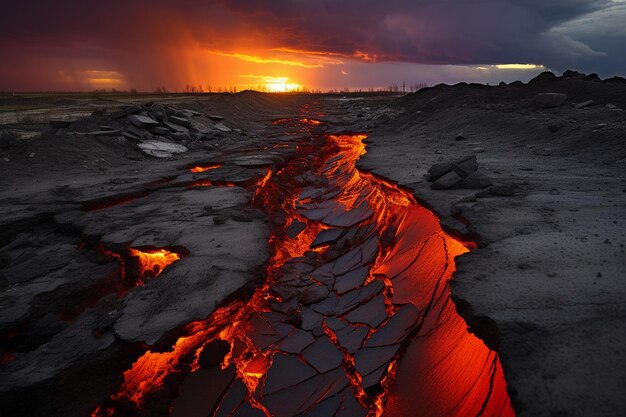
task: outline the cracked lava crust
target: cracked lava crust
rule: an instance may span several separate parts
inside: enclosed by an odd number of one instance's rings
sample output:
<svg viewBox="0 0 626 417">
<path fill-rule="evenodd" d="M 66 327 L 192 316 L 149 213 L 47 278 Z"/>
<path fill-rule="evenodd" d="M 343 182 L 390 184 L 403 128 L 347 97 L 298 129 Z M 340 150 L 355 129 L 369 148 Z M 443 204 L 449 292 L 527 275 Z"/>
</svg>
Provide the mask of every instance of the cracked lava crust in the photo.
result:
<svg viewBox="0 0 626 417">
<path fill-rule="evenodd" d="M 279 128 L 305 130 L 308 136 L 299 143 L 297 156 L 278 172 L 268 172 L 254 195 L 253 203 L 267 213 L 272 229 L 270 244 L 273 252 L 267 268 L 267 277 L 249 300 L 236 300 L 216 310 L 208 319 L 189 324 L 170 351 L 159 352 L 148 350 L 124 373 L 124 381 L 117 392 L 93 411 L 92 416 L 160 415 L 185 416 L 248 417 L 469 416 L 513 416 L 498 355 L 470 332 L 451 301 L 448 283 L 455 269 L 454 258 L 468 251 L 473 245 L 446 234 L 433 214 L 416 203 L 412 194 L 381 178 L 356 169 L 356 163 L 365 150 L 365 133 L 323 134 L 312 108 L 299 119 L 280 119 L 273 124 Z M 175 253 L 159 252 L 168 262 L 180 259 Z M 165 266 L 147 266 L 157 275 Z M 192 168 L 200 172 L 213 166 Z"/>
</svg>

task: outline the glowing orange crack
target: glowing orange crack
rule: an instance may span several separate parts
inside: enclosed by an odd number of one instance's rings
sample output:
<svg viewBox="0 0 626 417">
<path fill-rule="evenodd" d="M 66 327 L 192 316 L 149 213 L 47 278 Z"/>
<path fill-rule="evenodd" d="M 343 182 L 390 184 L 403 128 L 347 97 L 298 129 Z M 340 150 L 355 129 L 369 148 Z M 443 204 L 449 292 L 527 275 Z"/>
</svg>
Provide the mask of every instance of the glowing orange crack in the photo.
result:
<svg viewBox="0 0 626 417">
<path fill-rule="evenodd" d="M 219 168 L 223 165 L 220 164 L 214 164 L 210 165 L 197 165 L 189 169 L 193 173 L 200 173 Z"/>
</svg>

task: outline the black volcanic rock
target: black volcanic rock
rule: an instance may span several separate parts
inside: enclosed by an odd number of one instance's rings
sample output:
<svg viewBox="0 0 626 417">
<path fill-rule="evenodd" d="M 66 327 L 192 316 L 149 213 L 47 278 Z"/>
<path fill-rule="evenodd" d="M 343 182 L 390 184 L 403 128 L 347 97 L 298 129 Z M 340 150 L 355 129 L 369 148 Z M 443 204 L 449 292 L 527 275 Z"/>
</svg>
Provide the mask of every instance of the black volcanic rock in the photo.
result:
<svg viewBox="0 0 626 417">
<path fill-rule="evenodd" d="M 431 184 L 431 188 L 436 189 L 449 189 L 454 187 L 458 184 L 463 181 L 463 178 L 453 171 L 450 171 L 440 177 Z"/>
<path fill-rule="evenodd" d="M 217 339 L 207 344 L 202 350 L 198 358 L 198 363 L 201 367 L 208 368 L 218 365 L 222 361 L 225 356 L 230 350 L 230 345 L 225 341 Z"/>
<path fill-rule="evenodd" d="M 475 155 L 464 157 L 452 162 L 436 164 L 429 169 L 427 177 L 431 183 L 431 188 L 438 189 L 461 188 L 481 188 L 492 184 L 481 185 L 484 181 L 479 184 L 476 181 L 481 177 L 474 175 L 478 168 L 477 160 Z"/>
<path fill-rule="evenodd" d="M 475 155 L 469 155 L 456 160 L 452 162 L 436 164 L 431 167 L 428 172 L 428 177 L 429 181 L 434 181 L 446 174 L 450 172 L 455 172 L 459 177 L 463 178 L 476 171 L 478 167 L 477 159 Z"/>
<path fill-rule="evenodd" d="M 565 78 L 584 78 L 585 76 L 585 74 L 572 70 L 567 70 L 563 73 L 562 77 Z"/>
<path fill-rule="evenodd" d="M 557 80 L 557 78 L 554 73 L 553 73 L 549 71 L 545 71 L 540 74 L 531 80 L 530 80 L 528 84 L 530 85 L 541 84 L 548 84 L 553 82 Z"/>
</svg>

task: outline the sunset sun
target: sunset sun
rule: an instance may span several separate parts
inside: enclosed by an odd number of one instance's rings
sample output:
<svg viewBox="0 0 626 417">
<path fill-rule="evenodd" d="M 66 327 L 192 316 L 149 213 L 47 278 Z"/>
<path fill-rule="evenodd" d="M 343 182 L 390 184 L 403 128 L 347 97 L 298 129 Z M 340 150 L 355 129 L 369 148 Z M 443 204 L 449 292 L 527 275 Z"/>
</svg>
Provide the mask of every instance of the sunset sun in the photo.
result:
<svg viewBox="0 0 626 417">
<path fill-rule="evenodd" d="M 300 85 L 294 82 L 290 82 L 289 78 L 285 77 L 267 77 L 265 80 L 265 87 L 268 92 L 277 93 L 292 92 L 297 91 L 301 89 Z"/>
</svg>

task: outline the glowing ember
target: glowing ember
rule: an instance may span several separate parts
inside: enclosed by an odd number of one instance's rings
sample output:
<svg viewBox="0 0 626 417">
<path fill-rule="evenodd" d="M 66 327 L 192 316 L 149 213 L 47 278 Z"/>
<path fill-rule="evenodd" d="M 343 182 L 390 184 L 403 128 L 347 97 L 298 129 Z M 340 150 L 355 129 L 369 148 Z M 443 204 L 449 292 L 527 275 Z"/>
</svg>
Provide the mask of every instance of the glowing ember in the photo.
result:
<svg viewBox="0 0 626 417">
<path fill-rule="evenodd" d="M 129 248 L 125 252 L 117 253 L 100 244 L 99 251 L 105 255 L 117 261 L 120 266 L 120 282 L 116 284 L 120 295 L 124 295 L 126 291 L 134 286 L 142 285 L 146 279 L 154 278 L 161 274 L 165 268 L 174 262 L 181 259 L 181 254 L 165 249 L 145 249 Z"/>
<path fill-rule="evenodd" d="M 142 280 L 146 278 L 156 278 L 167 266 L 180 259 L 180 254 L 163 249 L 151 250 L 146 250 L 142 251 L 137 249 L 129 248 L 129 254 L 136 259 L 137 266 L 139 271 L 139 275 Z"/>
<path fill-rule="evenodd" d="M 220 164 L 214 164 L 210 165 L 201 165 L 195 166 L 190 169 L 191 172 L 196 173 L 200 173 L 219 168 L 223 165 Z"/>
<path fill-rule="evenodd" d="M 188 185 L 188 187 L 211 187 L 215 186 L 222 187 L 235 187 L 238 185 L 236 184 L 231 182 L 221 181 L 213 181 L 205 179 L 201 179 L 203 180 L 199 180 L 195 181 Z"/>
<path fill-rule="evenodd" d="M 318 120 L 307 118 L 302 118 L 304 119 L 300 119 L 300 121 L 301 123 L 306 125 L 317 126 L 321 124 L 322 123 Z"/>
</svg>

